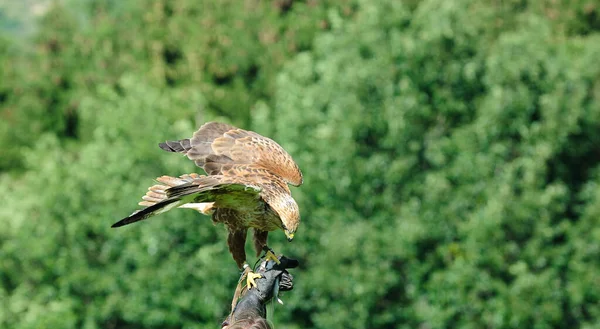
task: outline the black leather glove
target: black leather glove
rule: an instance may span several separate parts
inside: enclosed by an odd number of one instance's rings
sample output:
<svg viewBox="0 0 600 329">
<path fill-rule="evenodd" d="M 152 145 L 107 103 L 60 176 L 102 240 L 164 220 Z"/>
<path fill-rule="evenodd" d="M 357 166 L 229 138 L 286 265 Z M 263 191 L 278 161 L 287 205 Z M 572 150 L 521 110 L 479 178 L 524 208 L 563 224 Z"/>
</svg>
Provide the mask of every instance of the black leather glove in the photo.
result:
<svg viewBox="0 0 600 329">
<path fill-rule="evenodd" d="M 259 301 L 264 304 L 274 297 L 278 291 L 287 291 L 293 289 L 293 277 L 286 269 L 294 268 L 298 266 L 298 261 L 284 256 L 279 257 L 280 265 L 271 260 L 267 262 L 262 262 L 256 271 L 262 275 L 261 279 L 256 280 L 257 284 L 256 289 L 250 290 L 247 294 L 253 293 L 257 295 Z"/>
<path fill-rule="evenodd" d="M 255 271 L 263 276 L 255 280 L 257 284 L 256 288 L 251 289 L 243 296 L 227 319 L 223 322 L 222 327 L 226 326 L 236 321 L 252 318 L 266 318 L 266 304 L 277 295 L 278 291 L 287 291 L 293 289 L 293 276 L 286 270 L 298 266 L 298 261 L 284 256 L 279 256 L 280 265 L 271 260 L 262 262 Z"/>
</svg>

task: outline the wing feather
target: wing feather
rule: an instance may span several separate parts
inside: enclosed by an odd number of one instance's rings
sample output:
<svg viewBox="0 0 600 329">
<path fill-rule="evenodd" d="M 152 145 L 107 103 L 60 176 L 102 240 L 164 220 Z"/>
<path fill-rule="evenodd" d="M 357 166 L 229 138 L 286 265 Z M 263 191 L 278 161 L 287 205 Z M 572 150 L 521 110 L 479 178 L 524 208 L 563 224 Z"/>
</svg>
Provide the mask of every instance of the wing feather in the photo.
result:
<svg viewBox="0 0 600 329">
<path fill-rule="evenodd" d="M 135 212 L 112 225 L 112 227 L 118 227 L 137 222 L 165 212 L 177 207 L 197 209 L 202 208 L 199 204 L 214 203 L 218 203 L 222 207 L 226 207 L 234 203 L 235 206 L 244 205 L 251 207 L 255 206 L 260 196 L 261 189 L 256 186 L 236 183 L 234 182 L 227 182 L 220 176 L 203 176 L 197 175 L 197 177 L 181 184 L 165 189 L 162 200 L 154 203 L 146 200 L 139 204 L 150 206 Z M 164 176 L 158 179 L 172 183 L 176 178 Z M 187 206 L 191 204 L 197 204 L 199 205 Z"/>
<path fill-rule="evenodd" d="M 204 169 L 208 175 L 227 175 L 226 169 L 228 165 L 253 164 L 261 166 L 271 173 L 280 177 L 288 183 L 297 186 L 302 184 L 303 179 L 301 171 L 290 155 L 277 143 L 271 139 L 252 131 L 243 130 L 227 124 L 215 122 L 208 122 L 200 127 L 194 134 L 192 138 L 175 141 L 168 141 L 158 145 L 165 151 L 184 153 L 200 167 Z"/>
</svg>

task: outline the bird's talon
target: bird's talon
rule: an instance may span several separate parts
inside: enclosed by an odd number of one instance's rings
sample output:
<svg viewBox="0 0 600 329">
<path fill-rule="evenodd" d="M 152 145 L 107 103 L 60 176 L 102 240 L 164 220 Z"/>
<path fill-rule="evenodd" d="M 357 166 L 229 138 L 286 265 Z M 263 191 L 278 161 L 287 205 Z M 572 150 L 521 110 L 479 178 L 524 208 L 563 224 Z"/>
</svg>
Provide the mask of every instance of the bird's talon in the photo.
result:
<svg viewBox="0 0 600 329">
<path fill-rule="evenodd" d="M 269 260 L 273 260 L 276 264 L 280 264 L 281 263 L 278 258 L 274 253 L 272 249 L 265 245 L 264 247 L 263 245 L 263 250 L 265 253 L 265 255 L 264 256 L 267 261 Z"/>
<path fill-rule="evenodd" d="M 277 257 L 271 250 L 267 250 L 265 254 L 265 257 L 267 261 L 269 260 L 273 260 L 276 264 L 280 264 L 281 263 L 279 259 Z"/>
<path fill-rule="evenodd" d="M 254 281 L 257 279 L 262 278 L 262 275 L 251 271 L 247 273 L 247 289 L 249 290 L 257 286 L 256 282 Z"/>
</svg>

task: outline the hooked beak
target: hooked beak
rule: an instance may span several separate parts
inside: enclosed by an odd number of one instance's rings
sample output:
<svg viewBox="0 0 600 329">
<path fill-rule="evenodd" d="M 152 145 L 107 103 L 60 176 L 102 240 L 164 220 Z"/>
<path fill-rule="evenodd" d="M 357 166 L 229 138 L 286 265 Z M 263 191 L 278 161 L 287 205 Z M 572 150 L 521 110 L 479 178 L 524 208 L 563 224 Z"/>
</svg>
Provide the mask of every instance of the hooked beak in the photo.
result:
<svg viewBox="0 0 600 329">
<path fill-rule="evenodd" d="M 290 242 L 292 241 L 294 237 L 294 233 L 290 233 L 290 232 L 286 230 L 285 233 L 286 236 L 288 241 Z"/>
</svg>

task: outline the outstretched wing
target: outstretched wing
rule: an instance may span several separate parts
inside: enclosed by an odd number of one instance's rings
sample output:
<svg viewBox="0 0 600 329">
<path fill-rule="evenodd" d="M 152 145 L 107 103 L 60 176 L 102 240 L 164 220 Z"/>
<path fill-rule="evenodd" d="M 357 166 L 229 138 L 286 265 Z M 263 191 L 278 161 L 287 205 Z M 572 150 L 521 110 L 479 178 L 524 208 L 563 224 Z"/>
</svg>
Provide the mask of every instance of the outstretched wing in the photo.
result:
<svg viewBox="0 0 600 329">
<path fill-rule="evenodd" d="M 301 185 L 303 180 L 301 171 L 290 155 L 277 143 L 271 139 L 260 135 L 254 132 L 241 129 L 226 124 L 215 122 L 209 122 L 200 127 L 191 139 L 185 139 L 177 141 L 169 141 L 158 144 L 164 151 L 184 153 L 199 166 L 203 168 L 209 175 L 226 175 L 223 168 L 232 164 L 253 164 L 261 166 L 272 174 L 279 176 L 288 183 L 296 186 Z"/>
<path fill-rule="evenodd" d="M 222 176 L 200 176 L 187 183 L 166 189 L 166 199 L 162 200 L 136 212 L 112 225 L 112 227 L 118 227 L 133 223 L 190 203 L 203 203 L 212 202 L 227 207 L 228 205 L 242 208 L 247 207 L 256 207 L 256 203 L 260 201 L 260 188 L 256 186 L 236 183 Z"/>
</svg>

